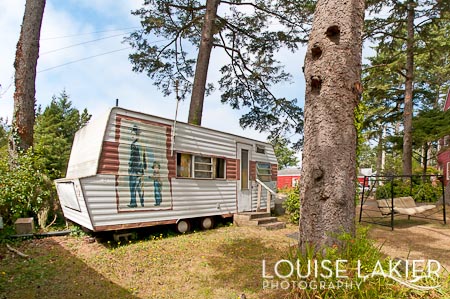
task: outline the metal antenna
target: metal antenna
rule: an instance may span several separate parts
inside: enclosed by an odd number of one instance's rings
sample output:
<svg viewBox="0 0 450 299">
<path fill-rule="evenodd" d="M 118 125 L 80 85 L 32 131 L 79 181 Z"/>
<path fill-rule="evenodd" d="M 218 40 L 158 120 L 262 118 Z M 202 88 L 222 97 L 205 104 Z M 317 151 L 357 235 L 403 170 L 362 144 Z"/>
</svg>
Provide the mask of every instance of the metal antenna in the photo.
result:
<svg viewBox="0 0 450 299">
<path fill-rule="evenodd" d="M 176 101 L 176 108 L 174 121 L 172 133 L 171 144 L 171 156 L 173 156 L 174 147 L 175 137 L 176 126 L 178 110 L 180 98 L 179 95 L 179 90 L 178 88 L 179 82 L 177 79 L 175 82 Z"/>
</svg>

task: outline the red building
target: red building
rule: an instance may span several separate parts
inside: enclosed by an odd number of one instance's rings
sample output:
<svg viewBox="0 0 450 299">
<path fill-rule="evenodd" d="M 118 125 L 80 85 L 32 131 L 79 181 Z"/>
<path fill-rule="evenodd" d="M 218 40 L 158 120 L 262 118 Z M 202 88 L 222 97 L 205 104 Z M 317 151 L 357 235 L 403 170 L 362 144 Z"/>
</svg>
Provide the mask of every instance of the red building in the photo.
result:
<svg viewBox="0 0 450 299">
<path fill-rule="evenodd" d="M 444 184 L 447 185 L 447 184 L 450 180 L 450 136 L 445 136 L 445 137 L 439 140 L 438 154 L 437 159 L 439 168 L 442 172 L 444 176 Z M 449 89 L 446 100 L 444 106 L 444 111 L 446 111 L 450 109 L 450 89 Z"/>
<path fill-rule="evenodd" d="M 277 182 L 277 188 L 279 189 L 288 188 L 292 188 L 298 185 L 300 181 L 300 177 L 301 171 L 299 168 L 289 168 L 287 169 L 283 169 L 278 171 Z"/>
</svg>

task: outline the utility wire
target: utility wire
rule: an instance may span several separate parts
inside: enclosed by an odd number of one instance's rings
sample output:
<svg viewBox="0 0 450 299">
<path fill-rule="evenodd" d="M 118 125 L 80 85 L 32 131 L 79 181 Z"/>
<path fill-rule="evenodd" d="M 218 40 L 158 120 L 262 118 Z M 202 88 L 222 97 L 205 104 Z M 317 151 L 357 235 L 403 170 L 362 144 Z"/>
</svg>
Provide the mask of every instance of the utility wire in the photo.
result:
<svg viewBox="0 0 450 299">
<path fill-rule="evenodd" d="M 109 32 L 120 31 L 128 30 L 133 29 L 142 28 L 138 26 L 134 27 L 131 27 L 119 29 L 109 30 L 98 31 L 94 32 L 77 34 L 63 36 L 59 36 L 46 38 L 42 38 L 40 39 L 41 41 L 45 40 L 60 39 L 73 37 L 85 35 L 89 35 L 93 34 Z"/>
<path fill-rule="evenodd" d="M 14 82 L 14 73 L 10 78 L 10 82 L 5 89 L 0 92 L 0 99 L 7 93 L 13 84 Z M 0 91 L 1 89 L 4 86 L 0 86 Z"/>
<path fill-rule="evenodd" d="M 47 71 L 64 66 L 78 62 L 101 56 L 125 50 L 132 48 L 133 47 L 128 47 L 120 49 L 119 49 L 95 55 L 72 61 L 59 65 L 45 69 L 37 71 L 37 73 L 39 73 Z"/>
<path fill-rule="evenodd" d="M 70 48 L 86 44 L 94 42 L 111 38 L 124 35 L 129 33 L 130 32 L 127 32 L 123 33 L 110 36 L 100 38 L 79 43 L 70 45 L 68 46 L 52 50 L 45 52 L 39 54 L 42 55 L 43 55 L 59 51 Z"/>
<path fill-rule="evenodd" d="M 133 48 L 130 46 L 131 47 L 126 47 L 124 48 L 111 51 L 87 57 L 72 61 L 59 65 L 45 69 L 37 71 L 37 73 L 39 73 L 47 71 L 64 66 L 78 62 L 101 56 L 107 55 L 113 53 L 129 49 Z M 149 44 L 154 44 L 160 42 L 167 41 L 167 39 L 163 40 L 158 40 L 151 43 Z"/>
</svg>

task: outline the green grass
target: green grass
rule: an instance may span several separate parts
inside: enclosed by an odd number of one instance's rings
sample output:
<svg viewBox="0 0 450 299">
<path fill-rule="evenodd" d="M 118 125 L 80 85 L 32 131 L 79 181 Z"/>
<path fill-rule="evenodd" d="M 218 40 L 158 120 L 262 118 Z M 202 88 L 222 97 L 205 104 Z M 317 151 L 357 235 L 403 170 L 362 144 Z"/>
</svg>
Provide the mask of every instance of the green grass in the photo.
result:
<svg viewBox="0 0 450 299">
<path fill-rule="evenodd" d="M 285 232 L 271 233 L 255 228 L 222 227 L 222 228 L 185 235 L 155 234 L 140 240 L 117 243 L 112 241 L 100 243 L 88 243 L 88 237 L 70 236 L 28 240 L 12 244 L 13 247 L 31 256 L 31 259 L 25 259 L 7 250 L 4 245 L 0 245 L 0 298 L 172 298 L 236 298 L 244 292 L 248 298 L 269 298 L 261 288 L 261 258 L 280 259 L 292 240 L 284 236 Z"/>
<path fill-rule="evenodd" d="M 4 244 L 0 244 L 0 298 L 145 298 L 203 298 L 238 299 L 243 292 L 247 298 L 392 298 L 450 298 L 447 284 L 440 293 L 416 293 L 396 285 L 389 285 L 387 281 L 375 280 L 365 285 L 361 292 L 339 292 L 333 289 L 326 292 L 301 292 L 297 290 L 279 290 L 263 289 L 262 268 L 262 259 L 272 265 L 282 258 L 308 258 L 308 256 L 299 256 L 295 250 L 296 241 L 285 236 L 296 230 L 296 226 L 290 225 L 287 229 L 276 231 L 267 231 L 252 227 L 239 227 L 229 226 L 211 230 L 182 235 L 176 235 L 168 231 L 158 231 L 134 241 L 117 243 L 113 241 L 91 242 L 89 236 L 78 234 L 72 236 L 31 239 L 9 243 L 13 247 L 29 255 L 30 259 L 23 258 L 9 251 Z M 379 250 L 365 238 L 349 241 L 354 247 L 347 247 L 345 252 L 339 252 L 334 249 L 330 251 L 328 257 L 373 260 L 379 258 Z"/>
<path fill-rule="evenodd" d="M 370 227 L 359 226 L 356 237 L 344 233 L 336 238 L 343 244 L 340 248 L 336 247 L 328 248 L 324 251 L 317 252 L 309 250 L 305 253 L 293 249 L 288 258 L 293 262 L 298 260 L 301 266 L 298 270 L 304 274 L 308 273 L 308 261 L 316 261 L 319 266 L 324 261 L 331 261 L 331 267 L 327 264 L 332 270 L 336 270 L 335 261 L 344 260 L 339 267 L 347 278 L 338 278 L 335 272 L 331 275 L 318 266 L 319 269 L 318 275 L 312 274 L 308 277 L 299 279 L 310 283 L 314 281 L 313 288 L 296 287 L 292 289 L 289 297 L 294 298 L 365 298 L 369 299 L 374 298 L 450 298 L 450 287 L 448 275 L 446 271 L 441 272 L 439 277 L 426 278 L 414 283 L 423 286 L 432 286 L 441 285 L 440 289 L 425 291 L 420 291 L 405 287 L 389 278 L 377 275 L 370 276 L 374 272 L 388 274 L 392 257 L 383 256 L 373 240 L 368 239 L 367 234 Z M 399 267 L 402 280 L 409 280 L 413 278 L 406 279 L 405 268 Z M 315 287 L 321 284 L 315 281 L 322 281 L 326 287 Z M 321 271 L 325 274 L 326 278 L 320 276 Z M 284 269 L 285 273 L 289 273 L 289 269 Z M 336 287 L 340 283 L 345 287 Z M 367 279 L 361 277 L 369 275 Z"/>
</svg>

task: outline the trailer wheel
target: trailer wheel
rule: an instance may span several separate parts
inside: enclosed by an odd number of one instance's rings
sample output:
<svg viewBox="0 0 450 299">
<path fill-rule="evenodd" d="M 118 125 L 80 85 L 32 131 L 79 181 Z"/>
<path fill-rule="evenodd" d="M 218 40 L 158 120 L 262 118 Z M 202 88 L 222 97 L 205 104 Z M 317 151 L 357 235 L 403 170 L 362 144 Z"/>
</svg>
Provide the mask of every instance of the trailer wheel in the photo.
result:
<svg viewBox="0 0 450 299">
<path fill-rule="evenodd" d="M 184 219 L 179 221 L 178 221 L 176 225 L 176 228 L 179 233 L 185 233 L 190 231 L 191 226 L 189 221 Z"/>
<path fill-rule="evenodd" d="M 208 230 L 213 228 L 214 226 L 214 219 L 211 217 L 205 217 L 201 219 L 200 224 L 200 225 L 203 230 Z"/>
</svg>

